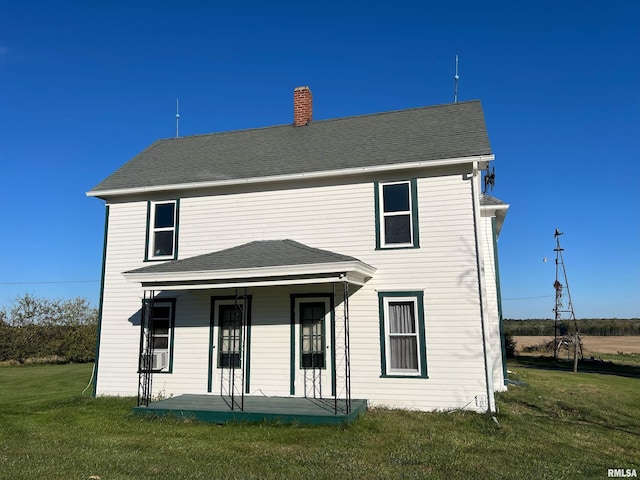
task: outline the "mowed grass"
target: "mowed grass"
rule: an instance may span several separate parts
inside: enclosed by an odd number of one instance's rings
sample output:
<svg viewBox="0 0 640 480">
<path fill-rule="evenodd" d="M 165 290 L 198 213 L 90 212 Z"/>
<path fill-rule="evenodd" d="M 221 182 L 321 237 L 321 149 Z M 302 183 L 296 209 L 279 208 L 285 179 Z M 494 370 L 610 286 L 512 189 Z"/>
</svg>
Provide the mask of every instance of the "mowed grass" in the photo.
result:
<svg viewBox="0 0 640 480">
<path fill-rule="evenodd" d="M 91 365 L 0 367 L 0 478 L 5 479 L 204 479 L 336 479 L 455 478 L 483 479 L 606 478 L 608 468 L 635 468 L 640 473 L 640 379 L 601 374 L 565 372 L 532 368 L 510 363 L 511 377 L 523 383 L 498 396 L 498 424 L 489 416 L 463 412 L 438 413 L 374 410 L 347 427 L 262 424 L 253 425 L 233 424 L 222 426 L 164 419 L 144 419 L 132 416 L 133 398 L 92 398 L 80 395 L 91 375 Z"/>
</svg>

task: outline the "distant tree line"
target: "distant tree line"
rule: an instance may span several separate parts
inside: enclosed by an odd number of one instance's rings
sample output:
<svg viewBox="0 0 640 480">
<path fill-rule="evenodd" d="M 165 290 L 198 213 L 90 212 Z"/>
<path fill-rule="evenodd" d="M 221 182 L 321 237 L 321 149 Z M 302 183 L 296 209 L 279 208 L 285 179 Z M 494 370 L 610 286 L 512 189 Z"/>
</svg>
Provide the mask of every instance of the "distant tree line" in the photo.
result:
<svg viewBox="0 0 640 480">
<path fill-rule="evenodd" d="M 577 321 L 579 332 L 584 335 L 601 336 L 629 336 L 640 335 L 640 319 L 636 318 L 630 319 L 581 319 Z M 555 322 L 553 319 L 531 319 L 523 320 L 505 319 L 504 324 L 504 332 L 516 336 L 550 336 L 554 335 Z M 573 331 L 573 322 L 566 320 L 558 321 L 558 326 L 559 334 L 564 334 Z"/>
<path fill-rule="evenodd" d="M 8 307 L 0 309 L 0 362 L 41 363 L 89 362 L 94 360 L 97 329 L 98 312 L 86 299 L 78 298 L 68 300 L 39 298 L 28 294 L 18 298 Z"/>
</svg>

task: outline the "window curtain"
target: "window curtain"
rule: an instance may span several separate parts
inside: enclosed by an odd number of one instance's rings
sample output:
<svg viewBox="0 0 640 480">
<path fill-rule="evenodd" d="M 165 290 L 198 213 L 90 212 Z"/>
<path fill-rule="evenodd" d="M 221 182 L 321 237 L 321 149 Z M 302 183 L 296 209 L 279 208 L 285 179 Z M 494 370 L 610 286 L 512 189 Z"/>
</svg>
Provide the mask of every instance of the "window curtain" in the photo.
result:
<svg viewBox="0 0 640 480">
<path fill-rule="evenodd" d="M 413 303 L 389 303 L 390 350 L 391 368 L 396 369 L 418 370 L 417 340 L 415 320 Z"/>
</svg>

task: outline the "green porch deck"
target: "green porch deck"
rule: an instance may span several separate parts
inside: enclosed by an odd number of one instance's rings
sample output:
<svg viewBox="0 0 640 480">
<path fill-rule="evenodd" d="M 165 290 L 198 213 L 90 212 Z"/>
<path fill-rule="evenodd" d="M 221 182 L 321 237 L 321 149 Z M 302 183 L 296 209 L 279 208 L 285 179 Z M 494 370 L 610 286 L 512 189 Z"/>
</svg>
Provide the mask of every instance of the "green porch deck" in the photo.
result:
<svg viewBox="0 0 640 480">
<path fill-rule="evenodd" d="M 321 399 L 290 397 L 270 397 L 244 396 L 244 409 L 240 411 L 239 398 L 235 399 L 234 409 L 231 409 L 231 402 L 229 398 L 217 395 L 195 394 L 186 394 L 150 403 L 148 407 L 142 406 L 134 407 L 134 414 L 142 416 L 170 416 L 180 419 L 188 419 L 211 423 L 223 424 L 233 422 L 261 423 L 259 422 L 298 423 L 315 425 L 326 424 L 341 424 L 350 423 L 366 412 L 367 408 L 367 400 L 357 399 L 352 399 L 350 412 L 346 412 L 344 400 L 339 400 L 336 414 L 334 399 Z"/>
</svg>

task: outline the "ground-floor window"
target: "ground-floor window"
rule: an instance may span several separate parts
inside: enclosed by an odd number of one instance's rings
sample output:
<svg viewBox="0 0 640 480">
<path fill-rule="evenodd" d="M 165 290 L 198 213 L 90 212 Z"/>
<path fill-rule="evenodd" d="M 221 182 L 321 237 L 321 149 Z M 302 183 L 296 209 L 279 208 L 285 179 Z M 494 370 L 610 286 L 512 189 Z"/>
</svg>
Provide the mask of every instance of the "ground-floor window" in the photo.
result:
<svg viewBox="0 0 640 480">
<path fill-rule="evenodd" d="M 382 376 L 427 377 L 423 296 L 423 292 L 417 292 L 379 292 L 381 361 Z"/>
<path fill-rule="evenodd" d="M 149 368 L 154 371 L 159 372 L 171 372 L 173 335 L 175 320 L 175 299 L 164 299 L 162 300 L 146 300 L 143 305 L 143 313 L 141 345 L 143 367 Z"/>
</svg>

